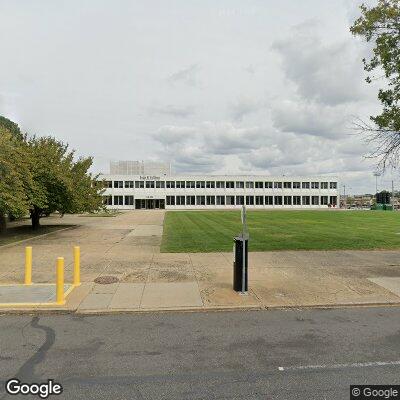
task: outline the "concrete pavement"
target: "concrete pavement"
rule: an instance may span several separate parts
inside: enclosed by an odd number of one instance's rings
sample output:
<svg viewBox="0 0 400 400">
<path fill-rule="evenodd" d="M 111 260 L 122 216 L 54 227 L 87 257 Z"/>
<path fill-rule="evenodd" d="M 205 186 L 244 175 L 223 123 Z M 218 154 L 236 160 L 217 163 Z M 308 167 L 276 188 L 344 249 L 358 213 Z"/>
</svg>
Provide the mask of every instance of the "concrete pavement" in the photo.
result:
<svg viewBox="0 0 400 400">
<path fill-rule="evenodd" d="M 251 252 L 249 256 L 250 272 L 250 290 L 248 296 L 242 296 L 232 291 L 232 253 L 169 254 L 160 252 L 164 212 L 140 210 L 121 214 L 115 217 L 66 216 L 62 218 L 50 217 L 45 223 L 57 223 L 80 224 L 76 228 L 54 233 L 45 237 L 32 240 L 29 244 L 33 246 L 33 282 L 55 282 L 55 257 L 64 256 L 66 260 L 66 283 L 72 282 L 72 247 L 80 244 L 82 256 L 82 286 L 74 290 L 68 297 L 65 309 L 84 313 L 101 312 L 185 309 L 196 310 L 238 308 L 258 308 L 381 304 L 400 304 L 400 251 L 313 251 Z M 0 283 L 23 282 L 23 271 L 24 244 L 0 249 Z M 95 283 L 96 278 L 108 276 L 116 277 L 119 282 L 107 285 Z"/>
</svg>

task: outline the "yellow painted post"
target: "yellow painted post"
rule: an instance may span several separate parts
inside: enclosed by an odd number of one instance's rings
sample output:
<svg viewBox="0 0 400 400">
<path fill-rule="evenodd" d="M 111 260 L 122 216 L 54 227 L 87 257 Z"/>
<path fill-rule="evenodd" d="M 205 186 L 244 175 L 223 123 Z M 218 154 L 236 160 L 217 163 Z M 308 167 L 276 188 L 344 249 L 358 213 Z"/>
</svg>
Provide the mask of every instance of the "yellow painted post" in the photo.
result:
<svg viewBox="0 0 400 400">
<path fill-rule="evenodd" d="M 25 285 L 31 285 L 32 283 L 32 248 L 31 246 L 27 246 L 25 249 L 25 279 L 24 281 Z"/>
<path fill-rule="evenodd" d="M 64 258 L 62 257 L 58 257 L 57 259 L 56 274 L 56 300 L 57 304 L 61 305 L 65 304 L 64 291 Z"/>
<path fill-rule="evenodd" d="M 74 266 L 73 281 L 73 285 L 76 286 L 80 286 L 81 282 L 80 281 L 80 248 L 79 246 L 75 246 L 74 249 Z"/>
</svg>

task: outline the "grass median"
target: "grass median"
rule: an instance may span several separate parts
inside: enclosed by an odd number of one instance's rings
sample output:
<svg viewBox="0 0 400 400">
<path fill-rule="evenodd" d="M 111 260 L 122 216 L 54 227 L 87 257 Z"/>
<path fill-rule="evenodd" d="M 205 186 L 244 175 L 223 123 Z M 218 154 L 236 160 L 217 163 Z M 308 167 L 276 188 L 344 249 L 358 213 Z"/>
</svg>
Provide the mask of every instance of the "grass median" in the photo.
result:
<svg viewBox="0 0 400 400">
<path fill-rule="evenodd" d="M 400 213 L 387 211 L 277 211 L 247 211 L 247 219 L 250 236 L 249 251 L 300 250 L 372 249 L 400 249 Z M 241 231 L 240 211 L 167 211 L 164 222 L 164 229 L 161 248 L 161 252 L 227 252 L 232 251 L 233 243 L 233 237 Z"/>
</svg>

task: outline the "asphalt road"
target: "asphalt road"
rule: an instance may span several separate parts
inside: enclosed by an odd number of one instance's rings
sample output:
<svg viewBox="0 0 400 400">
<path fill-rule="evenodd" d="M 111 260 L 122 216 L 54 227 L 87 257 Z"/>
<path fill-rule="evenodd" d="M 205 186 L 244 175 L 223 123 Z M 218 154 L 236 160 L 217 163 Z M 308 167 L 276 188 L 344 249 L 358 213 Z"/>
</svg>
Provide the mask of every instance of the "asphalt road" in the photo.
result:
<svg viewBox="0 0 400 400">
<path fill-rule="evenodd" d="M 349 384 L 400 384 L 400 308 L 355 308 L 336 310 L 256 311 L 240 312 L 132 314 L 101 316 L 62 315 L 58 316 L 0 316 L 0 399 L 31 398 L 26 396 L 9 396 L 4 389 L 6 380 L 16 376 L 23 382 L 42 382 L 52 378 L 63 385 L 63 395 L 49 398 L 82 399 L 303 399 L 349 399 Z"/>
</svg>

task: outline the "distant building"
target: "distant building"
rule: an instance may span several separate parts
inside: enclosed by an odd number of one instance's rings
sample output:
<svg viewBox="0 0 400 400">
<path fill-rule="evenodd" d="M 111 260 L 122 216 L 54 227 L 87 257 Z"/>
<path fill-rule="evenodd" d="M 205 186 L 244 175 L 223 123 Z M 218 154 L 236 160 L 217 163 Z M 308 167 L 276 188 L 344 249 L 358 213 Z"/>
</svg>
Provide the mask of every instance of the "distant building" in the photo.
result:
<svg viewBox="0 0 400 400">
<path fill-rule="evenodd" d="M 104 202 L 110 209 L 205 209 L 216 208 L 220 209 L 239 208 L 243 205 L 256 209 L 285 208 L 299 208 L 303 209 L 337 207 L 339 200 L 338 183 L 336 177 L 316 177 L 252 175 L 171 175 L 171 168 L 165 164 L 132 161 L 112 162 L 110 168 L 110 174 L 101 174 L 100 179 L 104 181 L 106 189 L 103 194 Z"/>
<path fill-rule="evenodd" d="M 115 175 L 153 175 L 166 176 L 171 175 L 171 164 L 167 163 L 154 162 L 150 161 L 111 161 L 110 164 L 110 174 Z"/>
</svg>

